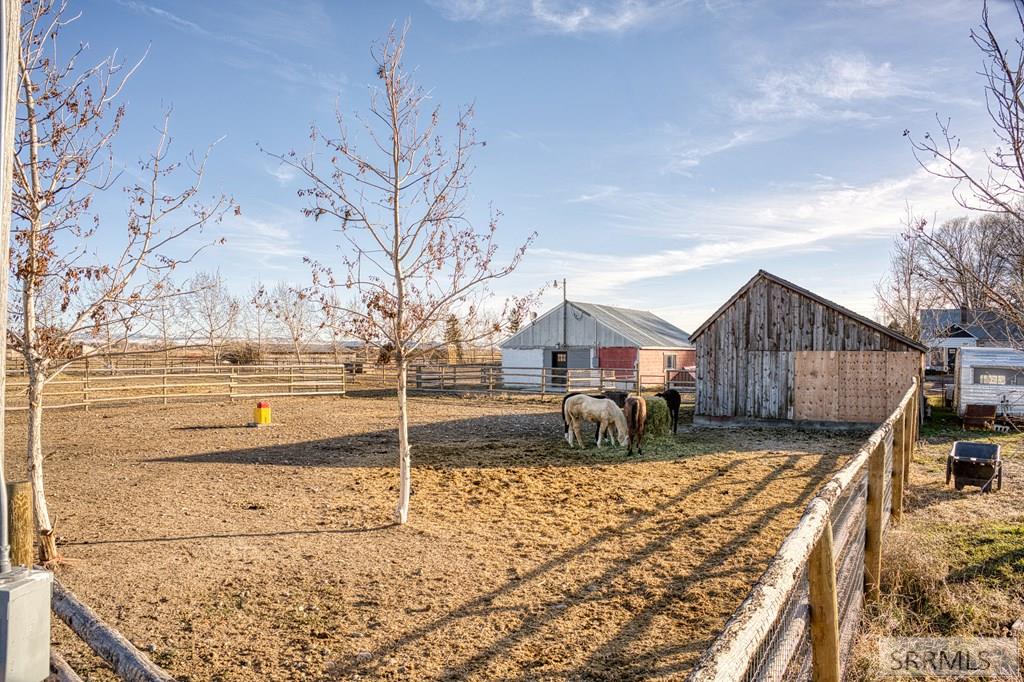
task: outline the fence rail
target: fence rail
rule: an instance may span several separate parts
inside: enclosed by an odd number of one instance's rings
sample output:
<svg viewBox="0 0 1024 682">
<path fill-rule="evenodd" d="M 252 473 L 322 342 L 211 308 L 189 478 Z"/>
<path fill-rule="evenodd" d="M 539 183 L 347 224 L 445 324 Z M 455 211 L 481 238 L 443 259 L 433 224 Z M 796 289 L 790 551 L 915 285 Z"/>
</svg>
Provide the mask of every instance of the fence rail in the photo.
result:
<svg viewBox="0 0 1024 682">
<path fill-rule="evenodd" d="M 689 675 L 690 682 L 725 682 L 773 680 L 817 680 L 835 682 L 842 680 L 864 601 L 877 598 L 881 568 L 881 540 L 890 522 L 901 519 L 903 494 L 909 474 L 909 465 L 918 430 L 919 389 L 916 381 L 887 420 L 876 429 L 852 459 L 813 498 L 795 529 L 789 534 L 760 580 Z"/>
<path fill-rule="evenodd" d="M 175 400 L 265 398 L 283 396 L 339 396 L 354 390 L 392 390 L 398 385 L 395 366 L 345 365 L 203 365 L 118 368 L 82 366 L 69 369 L 46 383 L 43 394 L 44 409 L 83 408 L 107 404 L 156 401 L 165 404 Z M 503 368 L 495 365 L 417 365 L 409 369 L 409 386 L 412 391 L 493 394 L 559 395 L 575 391 L 591 392 L 622 390 L 631 392 L 661 390 L 666 387 L 680 389 L 685 402 L 692 402 L 696 384 L 680 370 L 668 370 L 665 374 L 643 375 L 632 369 Z M 14 372 L 8 376 L 8 411 L 27 410 L 27 378 L 24 373 Z"/>
</svg>

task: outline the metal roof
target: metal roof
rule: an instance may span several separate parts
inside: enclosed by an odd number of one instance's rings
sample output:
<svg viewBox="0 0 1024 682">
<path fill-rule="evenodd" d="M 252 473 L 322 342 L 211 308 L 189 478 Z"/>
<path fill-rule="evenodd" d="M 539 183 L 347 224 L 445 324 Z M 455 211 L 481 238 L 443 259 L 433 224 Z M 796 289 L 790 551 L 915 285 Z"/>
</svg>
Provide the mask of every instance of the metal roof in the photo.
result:
<svg viewBox="0 0 1024 682">
<path fill-rule="evenodd" d="M 687 333 L 651 312 L 589 303 L 570 302 L 571 305 L 595 318 L 599 322 L 632 340 L 640 347 L 688 347 L 692 345 Z"/>
<path fill-rule="evenodd" d="M 841 314 L 915 349 L 926 352 L 927 348 L 921 344 L 883 325 L 780 277 L 761 269 L 742 287 L 690 335 L 691 340 L 696 338 L 708 328 L 712 322 L 716 319 L 761 278 L 768 280 L 835 310 Z"/>
<path fill-rule="evenodd" d="M 967 346 L 959 349 L 958 361 L 962 367 L 971 367 L 984 366 L 1024 368 L 1024 351 L 1008 348 L 984 347 Z"/>
<path fill-rule="evenodd" d="M 560 304 L 537 318 L 529 325 L 502 343 L 502 348 L 531 347 L 552 347 L 562 345 L 562 339 L 566 338 L 569 346 L 611 346 L 624 345 L 642 348 L 688 348 L 692 347 L 687 333 L 651 312 L 598 304 L 569 301 Z M 562 329 L 563 305 L 568 306 L 568 313 L 565 317 L 570 327 L 566 334 Z"/>
<path fill-rule="evenodd" d="M 926 309 L 921 311 L 920 316 L 923 334 L 927 338 L 932 339 L 953 336 L 949 332 L 956 327 L 981 341 L 1004 343 L 1018 342 L 1024 339 L 1024 330 L 993 311 L 964 309 Z"/>
</svg>

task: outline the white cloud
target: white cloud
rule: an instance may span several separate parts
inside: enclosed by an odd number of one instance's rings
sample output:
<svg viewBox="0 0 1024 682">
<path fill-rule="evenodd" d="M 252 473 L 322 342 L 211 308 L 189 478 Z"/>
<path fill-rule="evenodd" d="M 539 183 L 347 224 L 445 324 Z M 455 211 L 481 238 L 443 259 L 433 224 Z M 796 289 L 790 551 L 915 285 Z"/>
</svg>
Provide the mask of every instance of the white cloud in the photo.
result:
<svg viewBox="0 0 1024 682">
<path fill-rule="evenodd" d="M 830 249 L 830 243 L 885 238 L 896 233 L 907 202 L 943 213 L 959 210 L 951 196 L 949 183 L 921 169 L 903 177 L 884 179 L 856 186 L 816 180 L 801 187 L 779 188 L 763 195 L 736 197 L 729 201 L 695 201 L 646 192 L 618 191 L 595 195 L 594 201 L 624 233 L 658 232 L 657 245 L 645 244 L 637 238 L 622 239 L 638 252 L 634 255 L 537 248 L 532 250 L 524 268 L 537 273 L 558 272 L 572 280 L 576 296 L 582 299 L 613 300 L 632 284 L 737 261 L 755 261 L 771 253 Z M 663 248 L 668 238 L 675 247 Z M 968 152 L 965 159 L 978 157 Z"/>
<path fill-rule="evenodd" d="M 734 131 L 727 139 L 714 141 L 699 145 L 682 145 L 682 149 L 674 149 L 670 151 L 670 158 L 665 167 L 666 172 L 689 175 L 692 168 L 698 166 L 704 158 L 717 154 L 757 141 L 759 137 L 752 129 Z"/>
<path fill-rule="evenodd" d="M 285 164 L 280 164 L 275 167 L 267 167 L 266 172 L 277 180 L 278 183 L 282 186 L 288 185 L 296 176 L 296 170 L 292 166 Z"/>
<path fill-rule="evenodd" d="M 836 118 L 850 120 L 879 118 L 861 105 L 874 100 L 882 100 L 897 97 L 928 97 L 929 93 L 918 90 L 911 86 L 909 78 L 895 70 L 890 62 L 873 62 L 864 55 L 829 55 L 818 61 L 787 70 L 770 71 L 754 84 L 754 94 L 736 103 L 735 109 L 738 116 L 746 120 Z"/>
<path fill-rule="evenodd" d="M 539 29 L 559 33 L 614 33 L 652 24 L 671 16 L 679 10 L 692 4 L 692 0 L 533 0 L 528 3 L 514 0 L 431 0 L 431 4 L 435 5 L 449 20 L 494 23 L 512 20 L 525 21 Z"/>
</svg>

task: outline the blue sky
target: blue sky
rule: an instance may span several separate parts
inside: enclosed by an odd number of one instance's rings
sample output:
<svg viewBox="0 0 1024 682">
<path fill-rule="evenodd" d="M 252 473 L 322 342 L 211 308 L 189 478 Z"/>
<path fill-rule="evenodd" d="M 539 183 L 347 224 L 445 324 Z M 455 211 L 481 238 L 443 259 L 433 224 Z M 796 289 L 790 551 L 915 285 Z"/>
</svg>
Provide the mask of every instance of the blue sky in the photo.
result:
<svg viewBox="0 0 1024 682">
<path fill-rule="evenodd" d="M 866 314 L 873 314 L 873 286 L 908 203 L 925 216 L 959 215 L 947 184 L 920 170 L 901 131 L 936 130 L 935 114 L 950 118 L 972 158 L 990 143 L 977 50 L 968 35 L 980 17 L 980 3 L 957 0 L 848 0 L 781 2 L 594 0 L 355 2 L 321 0 L 192 2 L 188 0 L 72 0 L 82 15 L 65 37 L 86 42 L 97 60 L 115 49 L 127 61 L 149 54 L 124 92 L 128 115 L 115 147 L 118 162 L 130 166 L 153 146 L 163 109 L 173 105 L 171 127 L 178 153 L 219 141 L 210 160 L 206 188 L 232 194 L 244 211 L 218 227 L 228 243 L 203 255 L 197 267 L 219 268 L 240 294 L 253 279 L 307 282 L 303 255 L 335 260 L 336 234 L 300 216 L 299 181 L 257 149 L 304 149 L 310 123 L 331 124 L 336 103 L 344 114 L 365 110 L 375 76 L 368 48 L 395 22 L 412 21 L 406 56 L 450 125 L 459 106 L 475 102 L 477 135 L 488 144 L 477 152 L 469 213 L 483 227 L 491 204 L 503 212 L 500 242 L 511 248 L 535 230 L 540 236 L 518 273 L 496 286 L 499 294 L 519 293 L 556 278 L 568 277 L 570 298 L 653 310 L 689 331 L 761 267 Z M 117 223 L 122 195 L 116 192 L 96 203 L 106 223 Z"/>
</svg>

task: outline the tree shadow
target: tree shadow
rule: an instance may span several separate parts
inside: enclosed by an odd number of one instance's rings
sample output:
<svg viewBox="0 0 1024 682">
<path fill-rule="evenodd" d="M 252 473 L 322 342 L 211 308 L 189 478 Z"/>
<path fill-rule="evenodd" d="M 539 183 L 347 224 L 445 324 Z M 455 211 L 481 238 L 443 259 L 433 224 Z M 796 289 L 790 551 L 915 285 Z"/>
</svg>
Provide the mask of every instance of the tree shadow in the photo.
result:
<svg viewBox="0 0 1024 682">
<path fill-rule="evenodd" d="M 297 530 L 289 530 L 262 532 L 243 532 L 195 535 L 165 536 L 159 536 L 144 538 L 108 539 L 71 541 L 60 542 L 60 546 L 80 546 L 126 544 L 141 544 L 192 541 L 245 539 L 250 538 L 276 538 L 298 536 L 362 534 L 385 530 L 397 526 L 397 523 L 387 523 L 374 526 L 358 528 L 328 528 Z"/>
<path fill-rule="evenodd" d="M 386 675 L 383 662 L 461 622 L 479 619 L 511 610 L 522 616 L 517 625 L 460 659 L 449 662 L 441 678 L 468 679 L 488 675 L 487 667 L 502 657 L 515 656 L 514 650 L 530 641 L 552 645 L 543 630 L 557 630 L 557 623 L 573 611 L 632 595 L 644 605 L 592 650 L 586 660 L 570 671 L 544 670 L 543 679 L 606 679 L 612 670 L 616 679 L 641 679 L 654 674 L 683 674 L 716 633 L 708 628 L 698 640 L 677 642 L 670 646 L 644 650 L 643 643 L 659 616 L 701 594 L 711 580 L 740 570 L 723 571 L 721 566 L 757 533 L 788 510 L 805 506 L 826 476 L 835 469 L 836 461 L 825 455 L 811 468 L 796 472 L 801 454 L 781 458 L 781 462 L 718 512 L 693 515 L 691 496 L 709 486 L 715 486 L 720 472 L 712 472 L 692 482 L 654 510 L 645 511 L 597 533 L 497 587 L 479 595 L 426 624 L 415 627 L 372 651 L 368 661 L 337 665 L 332 675 Z M 700 534 L 708 525 L 729 515 L 742 519 L 742 527 L 734 531 L 729 540 L 713 547 L 697 564 L 668 577 L 649 576 L 636 580 L 636 567 L 665 554 L 675 543 Z M 528 608 L 530 588 L 543 584 L 575 562 L 594 562 L 598 548 L 621 541 L 623 537 L 643 538 L 641 547 L 602 558 L 603 568 L 595 576 L 568 587 L 556 595 L 558 603 L 545 604 L 544 608 Z M 779 502 L 758 510 L 745 509 L 770 485 L 797 474 L 807 479 L 790 502 Z M 514 604 L 497 606 L 493 602 L 507 597 L 512 597 Z M 530 670 L 513 679 L 538 679 Z M 726 606 L 719 628 L 735 606 Z M 736 593 L 736 606 L 746 595 Z"/>
</svg>

